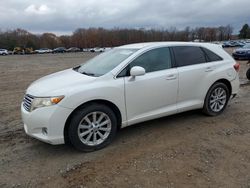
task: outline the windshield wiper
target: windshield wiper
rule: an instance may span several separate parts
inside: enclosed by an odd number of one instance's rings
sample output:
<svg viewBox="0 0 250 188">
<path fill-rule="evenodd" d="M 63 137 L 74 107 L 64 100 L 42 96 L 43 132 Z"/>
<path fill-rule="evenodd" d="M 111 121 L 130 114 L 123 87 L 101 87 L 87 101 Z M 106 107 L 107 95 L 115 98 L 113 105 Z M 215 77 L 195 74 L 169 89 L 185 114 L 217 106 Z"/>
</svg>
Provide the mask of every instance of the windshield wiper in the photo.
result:
<svg viewBox="0 0 250 188">
<path fill-rule="evenodd" d="M 73 67 L 73 70 L 77 71 L 81 66 L 79 65 L 75 67 Z"/>
<path fill-rule="evenodd" d="M 95 76 L 95 74 L 93 73 L 83 72 L 79 72 L 82 74 L 84 74 L 90 76 Z"/>
</svg>

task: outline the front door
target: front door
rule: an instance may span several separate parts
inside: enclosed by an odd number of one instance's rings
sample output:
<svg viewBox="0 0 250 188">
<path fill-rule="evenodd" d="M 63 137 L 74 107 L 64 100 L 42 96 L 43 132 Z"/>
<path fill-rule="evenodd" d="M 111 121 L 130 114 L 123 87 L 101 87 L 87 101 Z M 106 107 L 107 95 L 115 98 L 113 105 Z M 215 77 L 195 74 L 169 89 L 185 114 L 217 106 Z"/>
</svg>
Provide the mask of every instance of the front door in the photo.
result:
<svg viewBox="0 0 250 188">
<path fill-rule="evenodd" d="M 176 105 L 177 100 L 178 80 L 178 73 L 176 68 L 172 68 L 171 58 L 169 48 L 163 47 L 164 48 L 159 48 L 148 51 L 141 55 L 129 64 L 129 69 L 135 66 L 141 66 L 146 70 L 146 74 L 142 76 L 138 76 L 134 78 L 128 75 L 129 76 L 124 77 L 125 81 L 125 94 L 127 114 L 128 124 L 132 124 L 151 119 L 160 117 L 171 114 L 176 113 L 177 110 Z"/>
</svg>

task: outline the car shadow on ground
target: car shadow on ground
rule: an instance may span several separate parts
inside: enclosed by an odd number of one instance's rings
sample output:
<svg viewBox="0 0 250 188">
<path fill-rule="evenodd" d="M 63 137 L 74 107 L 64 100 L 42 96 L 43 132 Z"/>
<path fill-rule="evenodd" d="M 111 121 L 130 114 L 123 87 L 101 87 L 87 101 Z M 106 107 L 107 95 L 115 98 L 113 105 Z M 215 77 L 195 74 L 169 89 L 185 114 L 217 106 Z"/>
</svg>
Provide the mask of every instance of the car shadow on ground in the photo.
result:
<svg viewBox="0 0 250 188">
<path fill-rule="evenodd" d="M 171 142 L 175 140 L 183 141 L 183 137 L 184 138 L 191 134 L 192 131 L 199 131 L 204 124 L 205 123 L 201 124 L 201 121 L 208 122 L 211 117 L 202 114 L 200 110 L 194 110 L 177 114 L 160 118 L 129 126 L 124 128 L 119 131 L 115 139 L 110 147 L 116 148 L 123 147 L 123 145 L 134 145 L 144 143 L 146 148 L 148 143 L 153 142 Z M 158 140 L 160 136 L 162 139 Z"/>
<path fill-rule="evenodd" d="M 107 148 L 111 147 L 114 149 L 120 146 L 124 141 L 132 143 L 134 138 L 136 138 L 145 134 L 154 134 L 154 132 L 158 130 L 165 131 L 172 131 L 180 127 L 185 130 L 185 129 L 189 129 L 193 126 L 198 126 L 196 125 L 191 125 L 186 123 L 186 121 L 199 118 L 209 117 L 204 115 L 198 110 L 193 110 L 195 111 L 190 111 L 177 114 L 156 119 L 136 124 L 120 129 L 113 142 Z M 28 144 L 27 149 L 34 151 L 35 150 L 39 151 L 39 153 L 43 153 L 48 155 L 52 153 L 54 154 L 56 153 L 59 155 L 69 153 L 69 155 L 83 153 L 73 148 L 73 146 L 69 143 L 61 145 L 51 145 L 29 137 L 30 136 L 25 136 L 26 142 L 30 143 Z"/>
</svg>

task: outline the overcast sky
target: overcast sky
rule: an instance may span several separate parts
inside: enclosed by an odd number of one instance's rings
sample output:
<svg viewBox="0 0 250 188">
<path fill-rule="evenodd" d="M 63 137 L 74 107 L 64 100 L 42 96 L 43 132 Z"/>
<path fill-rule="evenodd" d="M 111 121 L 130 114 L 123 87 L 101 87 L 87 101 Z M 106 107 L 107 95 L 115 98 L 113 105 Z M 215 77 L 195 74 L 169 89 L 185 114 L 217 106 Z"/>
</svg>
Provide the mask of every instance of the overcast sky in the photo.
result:
<svg viewBox="0 0 250 188">
<path fill-rule="evenodd" d="M 250 0 L 0 0 L 0 29 L 4 30 L 8 29 L 23 28 L 35 33 L 52 32 L 59 34 L 69 34 L 77 28 L 100 27 L 111 28 L 115 27 L 128 28 L 156 28 L 154 29 L 175 27 L 178 29 L 182 29 L 188 26 L 194 27 L 199 26 L 215 26 L 231 24 L 235 28 L 234 33 L 238 33 L 238 31 L 244 23 L 250 23 Z"/>
</svg>

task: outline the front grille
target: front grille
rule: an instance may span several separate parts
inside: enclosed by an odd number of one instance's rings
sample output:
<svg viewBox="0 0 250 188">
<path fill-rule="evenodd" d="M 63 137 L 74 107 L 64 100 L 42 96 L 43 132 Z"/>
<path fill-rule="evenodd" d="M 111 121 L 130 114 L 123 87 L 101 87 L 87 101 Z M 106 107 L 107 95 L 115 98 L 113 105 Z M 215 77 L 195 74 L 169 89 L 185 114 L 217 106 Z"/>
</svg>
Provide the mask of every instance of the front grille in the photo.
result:
<svg viewBox="0 0 250 188">
<path fill-rule="evenodd" d="M 235 53 L 239 54 L 245 54 L 245 52 L 243 51 L 239 51 Z"/>
<path fill-rule="evenodd" d="M 24 106 L 25 110 L 30 111 L 31 109 L 32 99 L 33 101 L 34 97 L 30 95 L 26 94 L 24 97 L 23 102 L 23 108 Z"/>
</svg>

